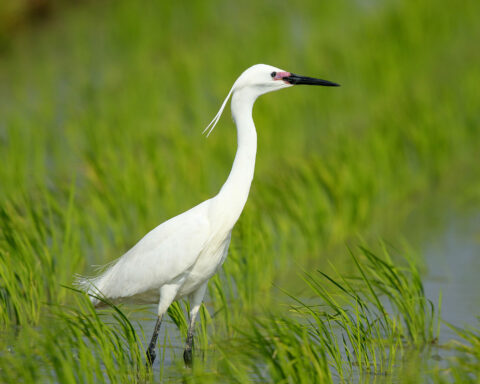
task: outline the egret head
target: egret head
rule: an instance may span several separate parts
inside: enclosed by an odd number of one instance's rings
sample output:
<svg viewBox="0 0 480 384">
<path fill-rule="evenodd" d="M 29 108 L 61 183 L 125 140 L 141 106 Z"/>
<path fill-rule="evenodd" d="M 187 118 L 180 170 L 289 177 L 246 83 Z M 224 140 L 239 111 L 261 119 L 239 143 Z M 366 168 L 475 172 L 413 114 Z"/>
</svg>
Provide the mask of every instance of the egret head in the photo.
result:
<svg viewBox="0 0 480 384">
<path fill-rule="evenodd" d="M 245 89 L 249 90 L 258 96 L 263 94 L 292 86 L 298 84 L 332 86 L 338 86 L 338 84 L 329 81 L 308 77 L 302 76 L 265 64 L 258 64 L 249 68 L 242 73 L 233 86 L 233 92 Z"/>
<path fill-rule="evenodd" d="M 257 64 L 245 70 L 235 82 L 216 116 L 204 131 L 209 135 L 219 120 L 228 100 L 233 93 L 238 92 L 244 92 L 254 99 L 266 93 L 297 85 L 303 85 L 340 86 L 338 84 L 325 80 L 298 75 L 266 64 Z"/>
</svg>

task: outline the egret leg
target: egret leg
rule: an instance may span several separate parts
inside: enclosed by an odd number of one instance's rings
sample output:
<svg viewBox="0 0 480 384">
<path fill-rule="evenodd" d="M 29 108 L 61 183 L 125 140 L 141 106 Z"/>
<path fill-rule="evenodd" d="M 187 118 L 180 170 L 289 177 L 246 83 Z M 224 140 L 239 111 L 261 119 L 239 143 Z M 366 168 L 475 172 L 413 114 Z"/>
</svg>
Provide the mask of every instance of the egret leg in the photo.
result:
<svg viewBox="0 0 480 384">
<path fill-rule="evenodd" d="M 158 316 L 149 346 L 146 353 L 146 365 L 147 367 L 151 367 L 156 357 L 156 353 L 155 351 L 157 340 L 161 325 L 162 319 L 163 316 Z"/>
<path fill-rule="evenodd" d="M 194 328 L 195 322 L 199 309 L 204 297 L 206 290 L 208 281 L 206 282 L 190 295 L 190 311 L 189 315 L 190 319 L 187 335 L 186 343 L 183 356 L 186 367 L 191 367 L 193 359 L 192 350 L 193 352 L 194 336 Z"/>
<path fill-rule="evenodd" d="M 175 284 L 171 284 L 165 285 L 160 288 L 160 299 L 158 307 L 158 315 L 153 334 L 147 350 L 146 357 L 146 367 L 151 367 L 152 366 L 156 356 L 155 350 L 158 336 L 160 329 L 162 318 L 164 314 L 175 298 L 182 281 L 178 282 L 180 283 Z"/>
</svg>

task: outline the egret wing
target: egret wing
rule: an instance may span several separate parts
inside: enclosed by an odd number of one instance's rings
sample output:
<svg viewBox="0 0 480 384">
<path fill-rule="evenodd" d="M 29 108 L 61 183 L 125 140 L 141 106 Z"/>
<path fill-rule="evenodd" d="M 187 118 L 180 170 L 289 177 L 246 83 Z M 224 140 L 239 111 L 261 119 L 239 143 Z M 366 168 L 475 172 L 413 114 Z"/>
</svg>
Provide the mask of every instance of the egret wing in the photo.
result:
<svg viewBox="0 0 480 384">
<path fill-rule="evenodd" d="M 137 244 L 121 257 L 107 270 L 92 282 L 102 295 L 112 299 L 128 297 L 152 290 L 158 289 L 163 285 L 173 281 L 191 268 L 204 248 L 210 236 L 210 227 L 208 217 L 208 200 L 201 204 L 161 224 L 145 235 Z"/>
</svg>

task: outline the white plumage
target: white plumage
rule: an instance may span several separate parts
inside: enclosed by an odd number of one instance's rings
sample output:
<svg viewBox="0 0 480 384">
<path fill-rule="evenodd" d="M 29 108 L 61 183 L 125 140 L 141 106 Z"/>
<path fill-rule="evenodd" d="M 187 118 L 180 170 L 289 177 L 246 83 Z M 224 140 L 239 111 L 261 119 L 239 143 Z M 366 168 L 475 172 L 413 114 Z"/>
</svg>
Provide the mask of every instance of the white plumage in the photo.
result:
<svg viewBox="0 0 480 384">
<path fill-rule="evenodd" d="M 298 84 L 324 85 L 333 86 L 337 84 L 322 80 L 299 76 L 268 65 L 258 64 L 246 70 L 236 81 L 216 116 L 206 129 L 210 133 L 217 123 L 230 96 L 232 96 L 231 109 L 237 128 L 238 147 L 232 169 L 226 182 L 216 196 L 161 224 L 148 233 L 130 250 L 106 268 L 104 272 L 94 278 L 79 278 L 76 283 L 92 296 L 92 302 L 96 305 L 102 304 L 95 296 L 104 297 L 114 302 L 127 301 L 158 303 L 158 319 L 147 354 L 148 363 L 152 364 L 155 357 L 155 345 L 162 317 L 172 302 L 188 296 L 190 300 L 190 324 L 184 356 L 185 362 L 189 365 L 192 359 L 193 330 L 195 319 L 204 296 L 208 281 L 223 263 L 226 257 L 233 227 L 238 219 L 247 200 L 254 172 L 257 143 L 257 137 L 252 115 L 253 104 L 259 95 Z"/>
<path fill-rule="evenodd" d="M 104 296 L 114 301 L 121 299 L 135 299 L 137 295 L 141 295 L 143 302 L 159 302 L 160 288 L 164 285 L 172 282 L 190 272 L 206 246 L 210 232 L 210 227 L 207 210 L 209 200 L 178 216 L 171 219 L 159 225 L 144 236 L 138 243 L 119 259 L 102 274 L 88 282 L 90 293 Z M 94 303 L 99 304 L 98 300 L 94 298 Z"/>
</svg>

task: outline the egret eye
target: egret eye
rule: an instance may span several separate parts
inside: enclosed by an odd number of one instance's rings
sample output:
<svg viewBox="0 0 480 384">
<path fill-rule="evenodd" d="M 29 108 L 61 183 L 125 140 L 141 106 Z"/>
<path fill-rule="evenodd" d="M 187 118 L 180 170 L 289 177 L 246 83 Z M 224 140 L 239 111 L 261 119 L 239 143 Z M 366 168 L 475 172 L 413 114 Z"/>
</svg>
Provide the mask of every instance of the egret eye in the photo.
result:
<svg viewBox="0 0 480 384">
<path fill-rule="evenodd" d="M 271 77 L 274 78 L 275 78 L 276 74 L 275 70 L 274 72 L 271 73 Z"/>
</svg>

